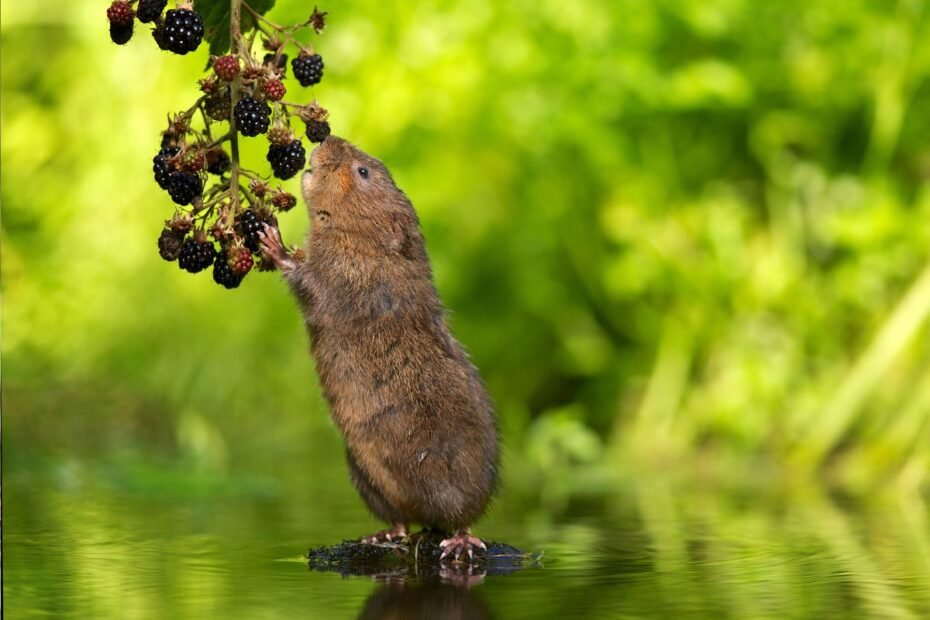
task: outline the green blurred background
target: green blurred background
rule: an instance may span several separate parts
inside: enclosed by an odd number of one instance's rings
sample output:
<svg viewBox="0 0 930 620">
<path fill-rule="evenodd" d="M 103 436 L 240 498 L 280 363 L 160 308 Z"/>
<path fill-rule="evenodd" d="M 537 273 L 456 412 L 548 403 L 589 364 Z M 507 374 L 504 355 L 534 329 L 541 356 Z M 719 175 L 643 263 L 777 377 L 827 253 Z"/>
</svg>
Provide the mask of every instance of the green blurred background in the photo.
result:
<svg viewBox="0 0 930 620">
<path fill-rule="evenodd" d="M 326 62 L 325 81 L 312 92 L 330 111 L 334 130 L 383 160 L 419 210 L 438 282 L 456 334 L 471 352 L 497 405 L 505 444 L 505 495 L 558 512 L 574 494 L 603 492 L 624 472 L 663 470 L 830 480 L 861 493 L 889 482 L 921 489 L 930 472 L 930 141 L 930 50 L 926 2 L 845 0 L 757 2 L 738 0 L 638 2 L 633 0 L 410 2 L 323 3 L 331 22 L 317 45 Z M 194 98 L 207 49 L 183 58 L 159 52 L 143 28 L 125 48 L 108 41 L 103 3 L 39 1 L 2 5 L 2 232 L 4 476 L 15 485 L 46 472 L 57 480 L 112 481 L 149 488 L 221 489 L 279 484 L 319 453 L 339 459 L 339 442 L 319 393 L 296 306 L 275 274 L 254 274 L 232 293 L 159 259 L 154 241 L 173 207 L 151 178 L 151 163 L 167 113 L 186 108 Z M 308 3 L 282 0 L 269 16 L 282 24 L 306 18 Z M 308 223 L 301 208 L 281 221 L 285 240 L 298 243 Z M 264 140 L 245 140 L 244 161 L 264 171 Z M 341 459 L 328 476 L 349 490 Z M 290 98 L 311 98 L 289 79 Z"/>
</svg>

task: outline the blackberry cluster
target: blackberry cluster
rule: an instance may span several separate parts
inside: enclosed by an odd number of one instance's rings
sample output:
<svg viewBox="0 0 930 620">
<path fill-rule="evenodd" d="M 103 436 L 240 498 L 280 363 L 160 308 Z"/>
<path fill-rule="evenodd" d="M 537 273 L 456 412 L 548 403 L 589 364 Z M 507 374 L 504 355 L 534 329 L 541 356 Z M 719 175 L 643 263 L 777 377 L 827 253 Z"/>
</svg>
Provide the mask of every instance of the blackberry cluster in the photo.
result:
<svg viewBox="0 0 930 620">
<path fill-rule="evenodd" d="M 302 55 L 292 61 L 292 67 L 294 75 L 302 86 L 307 87 L 318 83 L 322 80 L 324 66 L 322 57 L 317 53 L 312 55 Z"/>
<path fill-rule="evenodd" d="M 183 244 L 178 257 L 178 263 L 180 268 L 192 273 L 197 273 L 207 268 L 213 263 L 216 252 L 213 243 L 205 240 L 198 241 L 193 238 L 188 238 Z"/>
<path fill-rule="evenodd" d="M 167 3 L 167 0 L 140 0 L 138 7 L 137 16 L 140 22 L 147 23 L 156 21 L 161 15 Z"/>
<path fill-rule="evenodd" d="M 253 137 L 266 132 L 270 124 L 271 109 L 268 105 L 251 96 L 245 96 L 236 105 L 234 111 L 236 126 L 243 136 Z"/>
<path fill-rule="evenodd" d="M 203 188 L 203 182 L 197 174 L 185 172 L 174 172 L 169 175 L 166 189 L 174 202 L 180 205 L 187 205 L 202 194 Z"/>
<path fill-rule="evenodd" d="M 245 277 L 244 273 L 237 273 L 229 264 L 229 258 L 227 250 L 224 249 L 217 255 L 213 264 L 213 278 L 216 283 L 221 285 L 228 289 L 237 288 Z"/>
<path fill-rule="evenodd" d="M 182 8 L 169 10 L 165 15 L 164 22 L 161 34 L 165 48 L 177 54 L 184 55 L 197 49 L 203 39 L 204 33 L 203 21 L 200 15 L 193 10 Z"/>
<path fill-rule="evenodd" d="M 306 134 L 311 143 L 319 143 L 324 141 L 329 136 L 331 131 L 328 121 L 322 120 L 309 119 L 306 123 Z"/>
<path fill-rule="evenodd" d="M 107 10 L 107 17 L 109 21 L 109 29 L 111 40 L 118 45 L 122 45 L 126 43 L 131 39 L 133 32 L 134 20 L 135 14 L 129 3 L 124 0 L 115 0 Z"/>
<path fill-rule="evenodd" d="M 237 216 L 237 222 L 240 234 L 246 247 L 254 253 L 260 252 L 260 242 L 258 233 L 263 230 L 263 221 L 254 209 L 246 209 Z"/>
<path fill-rule="evenodd" d="M 298 139 L 282 145 L 272 144 L 269 148 L 267 158 L 271 165 L 274 175 L 279 178 L 284 180 L 289 179 L 302 169 L 306 161 L 306 153 L 301 141 Z"/>
</svg>

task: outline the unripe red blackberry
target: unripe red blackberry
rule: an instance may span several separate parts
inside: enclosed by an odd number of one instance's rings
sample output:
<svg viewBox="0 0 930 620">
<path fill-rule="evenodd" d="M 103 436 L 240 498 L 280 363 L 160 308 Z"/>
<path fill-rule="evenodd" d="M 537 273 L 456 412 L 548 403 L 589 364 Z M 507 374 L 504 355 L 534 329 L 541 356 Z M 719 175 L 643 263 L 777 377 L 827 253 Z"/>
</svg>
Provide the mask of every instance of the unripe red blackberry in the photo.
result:
<svg viewBox="0 0 930 620">
<path fill-rule="evenodd" d="M 137 16 L 140 22 L 147 23 L 157 20 L 161 15 L 167 3 L 167 0 L 140 0 L 138 7 Z"/>
<path fill-rule="evenodd" d="M 169 175 L 166 189 L 174 202 L 180 205 L 185 205 L 189 204 L 196 198 L 201 196 L 203 189 L 203 184 L 200 178 L 197 174 L 182 172 L 174 172 Z"/>
<path fill-rule="evenodd" d="M 178 259 L 179 267 L 191 273 L 197 273 L 207 268 L 213 263 L 216 252 L 213 243 L 206 240 L 201 237 L 201 239 L 189 238 L 183 243 Z"/>
<path fill-rule="evenodd" d="M 165 260 L 170 262 L 177 260 L 182 248 L 185 234 L 166 226 L 162 231 L 158 240 L 159 255 Z"/>
<path fill-rule="evenodd" d="M 236 126 L 242 135 L 250 137 L 259 135 L 267 131 L 270 124 L 271 109 L 267 104 L 251 96 L 246 96 L 236 103 L 234 113 Z"/>
<path fill-rule="evenodd" d="M 153 159 L 153 167 L 154 177 L 159 186 L 163 189 L 167 189 L 170 176 L 176 170 L 166 161 L 176 155 L 181 151 L 178 147 L 166 147 L 161 149 L 157 155 Z"/>
<path fill-rule="evenodd" d="M 271 203 L 279 210 L 283 212 L 289 211 L 291 209 L 297 204 L 297 200 L 295 196 L 287 192 L 278 190 L 271 195 Z"/>
<path fill-rule="evenodd" d="M 306 152 L 300 140 L 294 140 L 289 143 L 284 145 L 280 145 L 272 144 L 269 148 L 267 158 L 270 163 L 275 177 L 283 179 L 289 179 L 302 169 L 306 162 Z"/>
<path fill-rule="evenodd" d="M 238 288 L 245 274 L 236 273 L 229 264 L 228 252 L 224 248 L 216 257 L 213 263 L 213 278 L 216 283 L 221 285 L 228 289 Z"/>
<path fill-rule="evenodd" d="M 280 101 L 286 93 L 286 88 L 280 80 L 276 79 L 262 80 L 261 86 L 261 90 L 267 99 L 274 101 Z"/>
<path fill-rule="evenodd" d="M 238 57 L 233 55 L 218 56 L 213 63 L 213 68 L 217 76 L 221 79 L 228 82 L 233 81 L 240 74 L 240 66 Z"/>
<path fill-rule="evenodd" d="M 115 43 L 121 45 L 126 43 L 132 38 L 135 13 L 129 3 L 124 0 L 115 0 L 107 10 L 107 17 L 109 21 L 109 29 L 111 40 Z"/>
<path fill-rule="evenodd" d="M 318 54 L 302 54 L 291 62 L 294 75 L 302 86 L 310 86 L 318 83 L 322 80 L 324 66 L 322 57 Z"/>
<path fill-rule="evenodd" d="M 228 263 L 232 270 L 236 273 L 243 276 L 249 272 L 253 265 L 253 260 L 251 252 L 245 247 L 233 245 L 228 251 Z"/>
<path fill-rule="evenodd" d="M 322 142 L 330 135 L 331 131 L 328 121 L 322 120 L 309 119 L 306 123 L 306 133 L 308 140 L 313 143 L 318 143 Z"/>
<path fill-rule="evenodd" d="M 255 253 L 259 252 L 260 244 L 258 233 L 263 230 L 263 223 L 257 212 L 252 209 L 246 209 L 239 214 L 236 218 L 236 225 L 241 238 L 248 249 Z"/>
<path fill-rule="evenodd" d="M 171 9 L 165 14 L 162 35 L 165 47 L 170 51 L 183 55 L 196 50 L 203 38 L 204 34 L 203 20 L 199 14 L 189 8 Z"/>
</svg>

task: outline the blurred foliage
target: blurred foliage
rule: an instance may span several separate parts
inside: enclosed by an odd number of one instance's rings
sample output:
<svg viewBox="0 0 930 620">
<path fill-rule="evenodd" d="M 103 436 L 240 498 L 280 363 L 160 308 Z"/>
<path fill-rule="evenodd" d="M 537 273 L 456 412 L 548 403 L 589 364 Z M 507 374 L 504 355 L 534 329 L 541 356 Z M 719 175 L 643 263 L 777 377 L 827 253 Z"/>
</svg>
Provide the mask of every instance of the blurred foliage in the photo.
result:
<svg viewBox="0 0 930 620">
<path fill-rule="evenodd" d="M 472 353 L 497 404 L 507 448 L 505 470 L 517 489 L 531 493 L 531 481 L 564 478 L 546 490 L 557 504 L 595 464 L 608 473 L 619 464 L 673 464 L 703 456 L 727 463 L 784 462 L 799 472 L 829 471 L 848 482 L 869 486 L 892 477 L 912 487 L 926 482 L 930 458 L 930 350 L 926 317 L 930 309 L 930 53 L 927 3 L 921 0 L 784 2 L 634 0 L 402 2 L 364 1 L 320 6 L 331 15 L 318 49 L 326 60 L 326 79 L 313 93 L 330 110 L 334 131 L 384 160 L 420 212 L 438 283 L 457 335 Z M 2 3 L 2 173 L 3 411 L 13 468 L 38 455 L 143 454 L 188 472 L 275 471 L 276 461 L 339 444 L 316 386 L 302 325 L 289 294 L 274 275 L 258 274 L 232 293 L 159 260 L 154 243 L 171 207 L 149 173 L 167 111 L 183 110 L 193 100 L 207 50 L 183 58 L 160 53 L 143 27 L 125 48 L 108 43 L 101 2 Z M 307 19 L 308 4 L 279 0 L 269 16 L 284 24 Z M 306 214 L 297 209 L 281 223 L 286 239 L 297 243 L 307 227 Z M 264 163 L 264 141 L 245 140 L 245 160 Z"/>
</svg>

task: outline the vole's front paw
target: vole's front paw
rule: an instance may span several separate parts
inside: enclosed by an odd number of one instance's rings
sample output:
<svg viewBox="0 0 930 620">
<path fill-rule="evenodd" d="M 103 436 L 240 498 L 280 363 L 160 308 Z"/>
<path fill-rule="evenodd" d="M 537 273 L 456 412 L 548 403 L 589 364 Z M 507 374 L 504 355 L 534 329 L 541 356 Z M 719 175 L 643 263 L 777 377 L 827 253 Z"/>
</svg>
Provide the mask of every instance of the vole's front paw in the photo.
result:
<svg viewBox="0 0 930 620">
<path fill-rule="evenodd" d="M 278 229 L 267 224 L 263 224 L 263 230 L 258 233 L 260 243 L 263 254 L 269 258 L 278 270 L 285 272 L 295 269 L 297 266 L 297 262 L 291 254 L 285 248 Z"/>
</svg>

